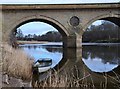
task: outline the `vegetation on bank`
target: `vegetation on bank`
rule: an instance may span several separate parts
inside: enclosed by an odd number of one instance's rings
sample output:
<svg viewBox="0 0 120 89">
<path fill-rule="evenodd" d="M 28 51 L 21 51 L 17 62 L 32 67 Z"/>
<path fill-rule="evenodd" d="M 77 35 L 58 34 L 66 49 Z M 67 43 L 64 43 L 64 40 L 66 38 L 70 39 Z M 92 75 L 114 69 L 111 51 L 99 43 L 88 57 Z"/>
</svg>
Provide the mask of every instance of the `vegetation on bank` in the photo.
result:
<svg viewBox="0 0 120 89">
<path fill-rule="evenodd" d="M 116 25 L 110 22 L 106 21 L 102 21 L 102 24 L 100 25 L 92 25 L 88 28 L 87 29 L 84 33 L 82 37 L 83 38 L 82 41 L 85 42 L 94 42 L 103 43 L 110 42 L 108 43 L 116 42 L 114 43 L 120 42 L 120 27 L 119 27 Z"/>
<path fill-rule="evenodd" d="M 55 31 L 50 31 L 45 34 L 41 35 L 35 35 L 37 34 L 31 35 L 32 34 L 25 35 L 24 36 L 21 30 L 22 29 L 18 29 L 16 35 L 17 40 L 28 41 L 43 41 L 54 42 L 58 42 L 62 41 L 62 36 L 59 32 Z"/>
<path fill-rule="evenodd" d="M 102 73 L 100 78 L 103 78 L 101 79 L 94 79 L 95 76 L 94 76 L 86 71 L 84 69 L 83 74 L 84 74 L 83 77 L 80 77 L 81 73 L 78 67 L 77 69 L 75 66 L 73 67 L 70 68 L 72 69 L 65 71 L 66 70 L 62 70 L 62 73 L 60 73 L 56 71 L 54 71 L 53 75 L 51 71 L 51 70 L 47 72 L 48 74 L 47 79 L 46 77 L 43 81 L 39 82 L 38 81 L 34 82 L 34 86 L 32 87 L 37 88 L 62 88 L 60 87 L 65 88 L 74 88 L 76 87 L 80 89 L 112 89 L 110 88 L 115 89 L 119 89 L 120 87 L 119 82 L 120 84 L 120 78 L 119 80 L 120 75 L 119 75 L 113 71 L 115 76 L 111 76 L 106 73 L 107 74 Z M 67 72 L 68 71 L 70 72 Z"/>
<path fill-rule="evenodd" d="M 25 80 L 31 80 L 32 76 L 32 70 L 33 60 L 29 57 L 20 49 L 15 49 L 8 45 L 4 44 L 1 46 L 2 50 L 2 72 L 4 72 L 11 76 Z"/>
</svg>

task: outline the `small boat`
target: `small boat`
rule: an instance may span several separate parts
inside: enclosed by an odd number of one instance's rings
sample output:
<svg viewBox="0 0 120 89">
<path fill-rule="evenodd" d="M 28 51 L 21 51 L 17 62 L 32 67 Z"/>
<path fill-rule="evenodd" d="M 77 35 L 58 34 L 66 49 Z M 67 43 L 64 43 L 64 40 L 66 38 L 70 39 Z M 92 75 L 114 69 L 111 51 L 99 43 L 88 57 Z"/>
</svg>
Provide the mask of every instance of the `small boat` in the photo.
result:
<svg viewBox="0 0 120 89">
<path fill-rule="evenodd" d="M 39 74 L 40 73 L 45 72 L 51 68 L 52 63 L 52 59 L 48 58 L 42 58 L 38 60 L 37 60 L 34 65 L 34 67 L 37 67 L 38 69 Z"/>
</svg>

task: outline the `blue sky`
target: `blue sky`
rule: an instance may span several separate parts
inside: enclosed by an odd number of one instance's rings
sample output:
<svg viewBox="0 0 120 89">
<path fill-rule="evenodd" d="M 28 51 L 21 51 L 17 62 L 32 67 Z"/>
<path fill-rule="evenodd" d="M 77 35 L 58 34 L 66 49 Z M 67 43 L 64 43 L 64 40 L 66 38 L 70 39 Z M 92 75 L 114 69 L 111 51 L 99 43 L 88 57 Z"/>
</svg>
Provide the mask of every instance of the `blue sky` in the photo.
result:
<svg viewBox="0 0 120 89">
<path fill-rule="evenodd" d="M 34 35 L 33 34 L 39 35 L 47 33 L 49 31 L 57 31 L 54 27 L 48 24 L 41 22 L 31 22 L 27 23 L 19 27 L 18 29 L 21 29 L 24 35 L 30 34 Z"/>
<path fill-rule="evenodd" d="M 77 3 L 81 4 L 82 3 L 108 3 L 119 2 L 120 0 L 0 0 L 0 4 L 67 4 L 71 3 L 72 4 Z M 21 26 L 20 27 L 20 28 L 25 35 L 28 34 L 38 34 L 36 35 L 41 34 L 39 35 L 44 34 L 47 32 L 51 30 L 52 31 L 57 31 L 55 28 L 50 25 L 46 24 L 47 23 L 37 22 L 33 22 L 25 24 Z M 94 23 L 96 24 L 100 24 L 99 20 L 98 22 Z"/>
</svg>

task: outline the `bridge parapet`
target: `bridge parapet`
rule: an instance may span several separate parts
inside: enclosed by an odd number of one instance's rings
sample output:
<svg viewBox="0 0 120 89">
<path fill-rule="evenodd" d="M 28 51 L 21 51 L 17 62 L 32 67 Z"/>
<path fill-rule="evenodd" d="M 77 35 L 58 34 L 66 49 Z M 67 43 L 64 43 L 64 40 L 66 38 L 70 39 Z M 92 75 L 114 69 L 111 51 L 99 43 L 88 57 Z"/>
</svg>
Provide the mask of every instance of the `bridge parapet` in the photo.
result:
<svg viewBox="0 0 120 89">
<path fill-rule="evenodd" d="M 14 5 L 9 4 L 5 4 L 1 5 L 3 7 L 0 7 L 1 9 L 6 10 L 14 9 L 15 11 L 15 9 L 18 10 L 18 9 L 21 10 L 26 10 L 24 9 L 29 10 L 31 9 L 32 10 L 38 9 L 41 10 L 63 10 L 67 9 L 67 10 L 82 9 L 109 9 L 113 8 L 111 9 L 115 8 L 113 9 L 117 8 L 116 9 L 120 8 L 120 3 L 93 3 L 87 4 L 89 3 L 85 4 L 12 4 Z"/>
</svg>

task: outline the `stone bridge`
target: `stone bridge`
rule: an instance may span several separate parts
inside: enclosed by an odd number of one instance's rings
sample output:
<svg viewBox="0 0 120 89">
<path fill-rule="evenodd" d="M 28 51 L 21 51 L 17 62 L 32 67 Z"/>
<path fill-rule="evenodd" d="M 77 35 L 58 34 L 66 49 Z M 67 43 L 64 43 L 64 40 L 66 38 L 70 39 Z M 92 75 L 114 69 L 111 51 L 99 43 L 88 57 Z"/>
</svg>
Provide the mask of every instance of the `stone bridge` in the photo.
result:
<svg viewBox="0 0 120 89">
<path fill-rule="evenodd" d="M 36 4 L 29 5 L 23 4 L 25 5 L 13 4 L 15 5 L 8 4 L 0 5 L 0 8 L 2 12 L 2 18 L 1 16 L 2 26 L 2 41 L 5 42 L 10 42 L 11 34 L 13 34 L 16 29 L 17 28 L 22 25 L 29 22 L 35 21 L 39 21 L 47 23 L 53 26 L 54 27 L 62 34 L 63 38 L 63 46 L 66 47 L 81 47 L 82 37 L 82 35 L 88 26 L 92 24 L 94 21 L 99 20 L 107 20 L 112 22 L 119 26 L 120 26 L 120 3 L 106 3 L 101 4 L 59 4 L 51 5 L 53 4 L 48 5 Z"/>
<path fill-rule="evenodd" d="M 106 20 L 110 21 L 114 23 L 120 27 L 120 3 L 108 3 L 104 4 L 68 4 L 42 5 L 36 5 L 38 4 L 32 5 L 25 5 L 27 4 L 21 5 L 10 5 L 12 4 L 6 5 L 0 5 L 0 9 L 2 13 L 0 13 L 0 37 L 2 34 L 2 38 L 1 36 L 0 39 L 3 42 L 11 43 L 11 39 L 14 34 L 14 33 L 18 27 L 26 23 L 35 21 L 39 21 L 47 23 L 53 26 L 54 27 L 62 34 L 63 38 L 63 47 L 68 48 L 65 50 L 63 52 L 63 59 L 56 68 L 59 67 L 61 70 L 66 69 L 70 75 L 69 70 L 72 66 L 77 65 L 81 74 L 80 75 L 81 78 L 84 78 L 84 76 L 90 73 L 92 77 L 92 84 L 94 80 L 95 83 L 101 84 L 101 82 L 105 82 L 106 80 L 106 78 L 102 75 L 92 72 L 91 70 L 86 67 L 81 59 L 81 55 L 80 54 L 82 50 L 80 49 L 81 50 L 77 49 L 82 46 L 81 41 L 82 43 L 82 35 L 84 32 L 94 21 L 99 20 Z M 119 68 L 120 70 L 120 65 L 118 68 L 114 69 L 115 73 L 120 73 Z M 90 76 L 87 80 L 91 82 L 91 77 Z M 108 82 L 115 80 L 116 79 L 109 79 Z M 69 48 L 77 48 L 75 49 L 68 49 Z M 64 67 L 63 65 L 64 63 Z"/>
</svg>

